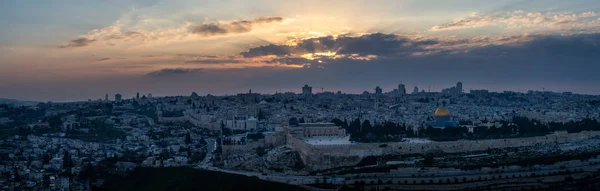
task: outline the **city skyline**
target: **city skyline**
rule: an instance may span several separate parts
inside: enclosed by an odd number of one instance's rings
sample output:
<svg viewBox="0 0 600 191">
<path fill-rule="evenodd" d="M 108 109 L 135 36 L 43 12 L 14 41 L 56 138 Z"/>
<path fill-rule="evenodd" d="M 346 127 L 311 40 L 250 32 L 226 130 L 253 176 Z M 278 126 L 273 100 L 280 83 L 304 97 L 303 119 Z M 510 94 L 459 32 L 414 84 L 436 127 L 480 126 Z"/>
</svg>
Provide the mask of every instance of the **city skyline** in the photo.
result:
<svg viewBox="0 0 600 191">
<path fill-rule="evenodd" d="M 600 89 L 597 85 L 600 56 L 600 5 L 591 1 L 525 1 L 511 0 L 492 2 L 465 0 L 448 2 L 426 1 L 381 1 L 375 4 L 368 1 L 308 1 L 290 2 L 264 1 L 201 1 L 128 0 L 128 1 L 63 3 L 52 1 L 37 3 L 18 1 L 0 2 L 1 22 L 6 29 L 0 36 L 0 98 L 43 101 L 75 101 L 98 97 L 107 93 L 129 95 L 139 92 L 151 92 L 155 95 L 188 95 L 191 91 L 217 95 L 234 94 L 252 89 L 257 92 L 298 91 L 300 85 L 311 84 L 319 93 L 322 87 L 331 91 L 358 93 L 379 86 L 388 92 L 400 82 L 407 84 L 407 89 L 417 86 L 421 89 L 440 90 L 458 81 L 465 83 L 465 89 L 479 89 L 519 91 L 538 90 L 567 91 L 586 94 L 600 94 Z"/>
<path fill-rule="evenodd" d="M 196 93 L 200 96 L 212 95 L 213 96 L 234 96 L 241 93 L 247 93 L 249 89 L 239 89 L 239 91 L 233 90 L 225 93 L 198 92 L 191 90 L 178 94 L 154 94 L 151 92 L 144 92 L 140 95 L 140 91 L 132 90 L 126 91 L 130 93 L 116 92 L 107 93 L 104 95 L 98 95 L 80 99 L 60 100 L 31 100 L 11 98 L 3 98 L 6 99 L 12 99 L 22 101 L 32 101 L 43 102 L 47 101 L 58 102 L 64 102 L 93 101 L 106 99 L 106 95 L 110 96 L 108 100 L 114 101 L 117 95 L 123 99 L 140 99 L 136 96 L 147 96 L 149 95 L 161 97 L 182 96 L 188 96 Z M 329 87 L 327 88 L 320 86 L 312 86 L 309 84 L 304 84 L 314 89 L 311 94 L 317 94 L 326 92 L 335 93 L 339 91 L 345 94 L 349 94 L 358 95 L 368 91 L 371 94 L 376 94 L 376 88 L 381 88 L 383 94 L 387 93 L 396 94 L 398 83 L 395 88 L 394 85 L 368 87 L 364 89 L 358 88 L 352 88 L 343 90 Z M 472 88 L 467 85 L 467 88 L 463 87 L 463 93 L 470 93 L 469 90 L 485 90 L 491 92 L 496 92 L 501 93 L 506 91 L 511 92 L 524 93 L 528 93 L 529 91 L 561 93 L 566 92 L 584 95 L 599 95 L 597 94 L 592 94 L 552 89 L 541 87 L 534 89 L 519 88 L 511 89 L 491 89 L 483 87 L 479 88 Z M 444 94 L 443 90 L 454 88 L 456 84 L 451 83 L 446 86 L 438 87 L 429 85 L 419 86 L 417 85 L 403 84 L 406 88 L 404 94 L 416 94 L 412 91 L 406 91 L 409 87 L 413 88 L 418 87 L 420 93 L 423 91 L 427 93 L 440 93 Z M 295 88 L 290 88 L 268 89 L 261 91 L 257 91 L 254 89 L 249 88 L 253 93 L 257 93 L 263 95 L 271 95 L 279 93 L 288 93 L 303 94 L 303 87 L 297 87 Z"/>
<path fill-rule="evenodd" d="M 313 92 L 312 89 L 313 87 L 308 84 L 306 84 L 299 88 L 290 88 L 285 90 L 281 89 L 274 92 L 264 92 L 256 91 L 252 92 L 262 95 L 272 95 L 277 94 L 292 93 L 300 95 L 306 95 L 304 88 L 308 86 L 310 94 L 313 95 L 321 93 L 335 93 L 340 92 L 344 94 L 357 95 L 363 94 L 365 92 L 375 95 L 377 94 L 377 88 L 380 88 L 383 94 L 401 95 L 414 94 L 418 94 L 424 92 L 431 93 L 449 94 L 447 95 L 455 94 L 455 92 L 443 92 L 446 90 L 451 90 L 457 86 L 441 87 L 439 89 L 430 86 L 426 88 L 420 87 L 419 92 L 407 92 L 399 93 L 397 88 L 393 89 L 392 88 L 388 89 L 382 88 L 379 85 L 372 89 L 366 89 L 363 91 L 357 89 L 357 90 L 350 92 L 345 92 L 341 90 L 335 90 L 323 88 L 324 89 L 318 88 L 318 90 Z M 564 91 L 556 91 L 544 88 L 538 89 L 530 89 L 521 91 L 503 90 L 477 89 L 469 88 L 468 90 L 461 86 L 462 93 L 471 93 L 470 90 L 484 91 L 492 93 L 494 92 L 499 93 L 509 92 L 524 93 L 534 92 L 571 93 L 582 95 L 595 95 L 593 94 L 581 94 L 576 92 Z M 178 95 L 174 94 L 168 95 L 158 95 L 158 97 L 169 97 L 188 96 L 192 95 L 203 96 L 209 95 L 214 96 L 235 96 L 239 94 L 244 94 L 244 91 L 240 92 L 228 94 L 212 94 L 210 93 L 202 94 L 192 91 L 191 93 Z M 116 92 L 113 99 L 107 99 L 111 101 L 120 101 L 122 94 Z M 88 101 L 103 100 L 100 98 L 90 98 L 86 100 Z M 131 99 L 141 99 L 135 95 L 140 93 L 136 92 Z M 147 92 L 146 95 L 152 96 L 152 93 Z M 81 101 L 87 101 L 85 100 L 73 100 L 74 102 Z M 20 100 L 23 101 L 37 101 L 35 100 Z M 72 102 L 70 101 L 57 101 L 60 102 Z M 405 86 L 407 84 L 399 84 Z M 118 95 L 119 99 L 115 99 Z M 254 91 L 251 88 L 250 91 Z"/>
</svg>

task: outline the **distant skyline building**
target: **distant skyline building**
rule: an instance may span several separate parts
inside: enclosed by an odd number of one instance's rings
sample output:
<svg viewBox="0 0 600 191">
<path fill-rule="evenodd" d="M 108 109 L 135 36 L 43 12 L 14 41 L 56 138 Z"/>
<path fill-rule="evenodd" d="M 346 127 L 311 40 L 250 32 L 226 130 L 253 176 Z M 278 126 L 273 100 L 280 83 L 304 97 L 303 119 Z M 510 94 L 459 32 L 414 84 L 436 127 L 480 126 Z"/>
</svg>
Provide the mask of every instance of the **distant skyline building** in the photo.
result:
<svg viewBox="0 0 600 191">
<path fill-rule="evenodd" d="M 136 99 L 140 99 L 140 96 L 138 91 L 136 94 Z"/>
<path fill-rule="evenodd" d="M 252 92 L 251 88 L 248 92 L 249 93 L 240 93 L 236 95 L 241 99 L 239 100 L 244 100 L 246 102 L 258 102 L 260 99 L 260 94 L 258 93 L 252 93 Z"/>
<path fill-rule="evenodd" d="M 442 93 L 456 95 L 462 94 L 463 92 L 463 86 L 462 82 L 457 82 L 456 86 L 455 86 L 448 88 L 442 90 Z"/>
<path fill-rule="evenodd" d="M 404 84 L 399 84 L 398 87 L 398 94 L 401 95 L 405 95 L 406 93 L 406 89 Z"/>
<path fill-rule="evenodd" d="M 302 94 L 305 95 L 312 95 L 312 87 L 307 85 L 303 86 L 305 87 L 302 87 Z"/>
<path fill-rule="evenodd" d="M 413 94 L 419 93 L 419 89 L 416 85 L 413 90 Z"/>
<path fill-rule="evenodd" d="M 120 94 L 115 94 L 114 99 L 114 100 L 118 102 L 121 101 L 122 97 L 122 95 Z"/>
<path fill-rule="evenodd" d="M 152 98 L 152 94 L 150 92 L 147 96 L 148 98 Z"/>
<path fill-rule="evenodd" d="M 378 95 L 382 95 L 383 91 L 381 87 L 377 86 L 375 89 L 375 94 Z"/>
<path fill-rule="evenodd" d="M 108 101 L 109 101 L 109 100 L 108 96 L 109 98 L 108 94 L 105 94 L 105 99 L 103 100 Z"/>
</svg>

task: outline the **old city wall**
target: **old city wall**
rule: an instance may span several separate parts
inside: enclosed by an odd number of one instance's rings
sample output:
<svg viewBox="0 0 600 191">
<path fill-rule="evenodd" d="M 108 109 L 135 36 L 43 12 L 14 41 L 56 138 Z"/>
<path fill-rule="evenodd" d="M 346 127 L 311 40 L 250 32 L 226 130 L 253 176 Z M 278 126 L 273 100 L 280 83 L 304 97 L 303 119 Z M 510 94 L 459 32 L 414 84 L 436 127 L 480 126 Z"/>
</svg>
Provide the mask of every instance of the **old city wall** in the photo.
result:
<svg viewBox="0 0 600 191">
<path fill-rule="evenodd" d="M 252 152 L 254 152 L 256 148 L 265 146 L 266 145 L 265 140 L 266 139 L 261 139 L 257 141 L 248 142 L 247 144 L 241 145 L 222 145 L 222 152 L 223 156 L 227 157 L 228 156 L 242 154 Z"/>
<path fill-rule="evenodd" d="M 580 141 L 600 136 L 600 131 L 573 133 L 559 132 L 544 136 L 520 138 L 479 140 L 466 140 L 446 142 L 413 143 L 403 142 L 379 143 L 350 144 L 348 145 L 311 145 L 291 136 L 287 136 L 287 144 L 291 146 L 300 153 L 302 159 L 306 166 L 314 170 L 353 165 L 357 164 L 363 157 L 370 156 L 393 155 L 404 154 L 425 153 L 435 151 L 439 151 L 447 153 L 457 153 L 464 152 L 481 151 L 494 148 L 506 148 L 513 147 L 532 146 L 538 144 L 550 144 Z"/>
<path fill-rule="evenodd" d="M 286 139 L 284 133 L 282 132 L 276 132 L 278 133 L 269 134 L 265 134 L 265 138 L 254 141 L 248 142 L 247 144 L 241 145 L 222 145 L 222 154 L 225 156 L 229 156 L 238 154 L 242 154 L 247 152 L 251 152 L 255 151 L 256 148 L 261 147 L 271 148 L 283 145 L 286 143 Z"/>
<path fill-rule="evenodd" d="M 214 131 L 220 131 L 221 129 L 220 124 L 213 122 L 207 121 L 203 121 L 193 117 L 194 116 L 188 115 L 186 115 L 188 121 L 194 125 L 199 127 Z"/>
<path fill-rule="evenodd" d="M 161 123 L 178 123 L 185 122 L 189 120 L 188 116 L 176 117 L 165 117 L 159 116 L 158 118 L 158 122 Z"/>
</svg>

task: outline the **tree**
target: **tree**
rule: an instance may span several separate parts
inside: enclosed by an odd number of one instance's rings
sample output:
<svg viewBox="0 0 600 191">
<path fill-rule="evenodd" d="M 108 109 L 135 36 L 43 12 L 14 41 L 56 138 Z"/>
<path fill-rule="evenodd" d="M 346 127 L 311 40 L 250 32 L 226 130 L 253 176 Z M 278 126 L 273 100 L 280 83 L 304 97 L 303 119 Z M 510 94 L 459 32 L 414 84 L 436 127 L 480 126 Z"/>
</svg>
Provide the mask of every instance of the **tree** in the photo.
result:
<svg viewBox="0 0 600 191">
<path fill-rule="evenodd" d="M 48 119 L 49 126 L 52 127 L 58 127 L 63 124 L 62 123 L 61 117 L 57 115 L 58 116 L 53 116 Z"/>
<path fill-rule="evenodd" d="M 18 129 L 18 133 L 19 135 L 24 137 L 29 135 L 30 133 L 31 135 L 31 130 L 27 127 L 20 126 Z"/>
<path fill-rule="evenodd" d="M 96 178 L 96 172 L 95 167 L 88 163 L 84 168 L 79 175 L 80 178 L 86 180 L 95 180 Z"/>
<path fill-rule="evenodd" d="M 13 170 L 14 170 L 14 182 L 21 182 L 21 178 L 19 173 L 18 168 L 15 167 Z"/>
<path fill-rule="evenodd" d="M 46 154 L 44 154 L 43 157 L 43 164 L 49 164 L 50 159 L 50 155 Z"/>
<path fill-rule="evenodd" d="M 188 144 L 192 143 L 191 136 L 189 132 L 188 132 L 185 137 L 185 143 Z"/>
<path fill-rule="evenodd" d="M 73 162 L 68 151 L 66 149 L 63 153 L 63 168 L 69 168 L 73 167 Z"/>
<path fill-rule="evenodd" d="M 259 110 L 258 115 L 258 120 L 260 121 L 261 120 L 265 120 L 266 119 L 265 114 L 262 110 Z"/>
<path fill-rule="evenodd" d="M 262 147 L 258 147 L 257 149 L 256 147 L 256 154 L 260 157 L 264 155 L 268 152 L 266 148 Z"/>
<path fill-rule="evenodd" d="M 293 117 L 289 119 L 289 125 L 292 126 L 298 126 L 299 124 L 298 119 L 295 117 Z"/>
</svg>

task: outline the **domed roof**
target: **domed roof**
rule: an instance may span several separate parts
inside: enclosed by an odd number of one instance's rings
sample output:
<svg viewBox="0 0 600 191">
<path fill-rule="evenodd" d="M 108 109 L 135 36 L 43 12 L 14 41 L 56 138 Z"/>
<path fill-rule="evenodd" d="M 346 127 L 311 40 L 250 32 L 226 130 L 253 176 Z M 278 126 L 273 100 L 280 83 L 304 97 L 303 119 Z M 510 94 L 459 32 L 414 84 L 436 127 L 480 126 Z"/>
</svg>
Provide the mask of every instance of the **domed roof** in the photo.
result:
<svg viewBox="0 0 600 191">
<path fill-rule="evenodd" d="M 434 114 L 435 117 L 445 117 L 450 116 L 450 115 L 449 111 L 444 107 L 442 106 L 437 108 Z"/>
</svg>

